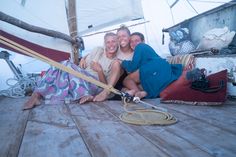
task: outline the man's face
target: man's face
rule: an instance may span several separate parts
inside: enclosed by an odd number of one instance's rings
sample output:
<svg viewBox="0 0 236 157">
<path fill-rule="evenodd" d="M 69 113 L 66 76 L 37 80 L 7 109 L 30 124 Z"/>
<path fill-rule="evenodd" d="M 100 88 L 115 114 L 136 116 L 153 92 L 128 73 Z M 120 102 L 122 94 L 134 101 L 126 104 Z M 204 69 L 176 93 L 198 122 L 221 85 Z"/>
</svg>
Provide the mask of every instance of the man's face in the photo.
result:
<svg viewBox="0 0 236 157">
<path fill-rule="evenodd" d="M 130 38 L 130 45 L 133 50 L 135 49 L 136 45 L 142 42 L 141 38 L 137 35 L 132 35 Z"/>
<path fill-rule="evenodd" d="M 105 40 L 105 47 L 107 52 L 110 53 L 116 53 L 116 52 L 118 48 L 118 40 L 117 36 L 107 36 Z"/>
</svg>

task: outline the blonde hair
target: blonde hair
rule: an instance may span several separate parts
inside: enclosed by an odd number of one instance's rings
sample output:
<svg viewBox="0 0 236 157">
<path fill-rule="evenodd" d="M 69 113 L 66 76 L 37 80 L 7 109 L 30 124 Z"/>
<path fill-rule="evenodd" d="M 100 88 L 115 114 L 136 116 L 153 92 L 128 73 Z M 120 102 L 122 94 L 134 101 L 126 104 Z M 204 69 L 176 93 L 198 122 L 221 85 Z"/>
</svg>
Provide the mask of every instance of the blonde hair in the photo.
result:
<svg viewBox="0 0 236 157">
<path fill-rule="evenodd" d="M 120 28 L 117 29 L 117 32 L 122 31 L 122 30 L 127 32 L 130 37 L 131 33 L 128 27 L 124 25 L 121 25 Z"/>
<path fill-rule="evenodd" d="M 104 41 L 105 41 L 107 37 L 112 36 L 118 37 L 117 36 L 116 34 L 112 32 L 109 32 L 105 34 L 104 37 Z"/>
</svg>

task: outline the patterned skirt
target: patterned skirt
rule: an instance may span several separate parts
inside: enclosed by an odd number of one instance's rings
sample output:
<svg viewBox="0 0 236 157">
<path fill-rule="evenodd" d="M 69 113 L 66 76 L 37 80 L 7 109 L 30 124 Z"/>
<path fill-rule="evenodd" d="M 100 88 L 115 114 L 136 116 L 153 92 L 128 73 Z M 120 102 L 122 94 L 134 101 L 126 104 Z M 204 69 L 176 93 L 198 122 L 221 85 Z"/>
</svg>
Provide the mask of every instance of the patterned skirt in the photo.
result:
<svg viewBox="0 0 236 157">
<path fill-rule="evenodd" d="M 37 84 L 37 88 L 33 91 L 39 93 L 40 95 L 44 97 L 48 104 L 55 104 L 64 102 L 65 100 L 69 100 L 73 101 L 78 100 L 83 97 L 88 95 L 92 95 L 93 96 L 98 94 L 102 89 L 94 84 L 88 82 L 80 78 L 74 76 L 68 73 L 54 67 L 50 67 L 40 81 Z M 78 72 L 95 79 L 97 80 L 99 79 L 89 73 L 83 69 L 74 64 L 69 61 L 63 61 L 62 64 Z"/>
</svg>

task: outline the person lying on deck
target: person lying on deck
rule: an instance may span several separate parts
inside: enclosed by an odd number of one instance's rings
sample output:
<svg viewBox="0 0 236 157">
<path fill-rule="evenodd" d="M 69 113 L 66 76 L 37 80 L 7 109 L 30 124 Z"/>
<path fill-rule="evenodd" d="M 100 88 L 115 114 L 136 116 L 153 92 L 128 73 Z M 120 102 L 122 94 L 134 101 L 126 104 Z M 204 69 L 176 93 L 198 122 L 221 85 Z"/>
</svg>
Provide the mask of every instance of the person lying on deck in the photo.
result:
<svg viewBox="0 0 236 157">
<path fill-rule="evenodd" d="M 78 78 L 68 73 L 53 67 L 51 67 L 41 79 L 29 100 L 24 105 L 23 109 L 29 109 L 35 106 L 40 104 L 40 99 L 45 98 L 51 104 L 59 103 L 68 99 L 78 101 L 82 104 L 88 101 L 103 101 L 107 97 L 106 92 L 99 87 L 80 78 Z M 104 37 L 104 47 L 98 47 L 96 48 L 84 58 L 82 60 L 79 67 L 69 61 L 64 61 L 63 64 L 83 74 L 91 77 L 109 85 L 113 86 L 116 81 L 117 76 L 120 75 L 120 62 L 116 58 L 118 47 L 118 38 L 116 34 L 112 33 L 106 33 Z"/>
<path fill-rule="evenodd" d="M 130 74 L 123 80 L 123 85 L 129 90 L 126 92 L 133 96 L 136 96 L 140 98 L 154 98 L 159 97 L 160 92 L 166 88 L 169 84 L 176 80 L 181 76 L 182 72 L 182 64 L 169 64 L 166 60 L 162 58 L 148 45 L 144 43 L 144 34 L 137 32 L 131 34 L 130 43 L 131 48 L 134 50 L 134 55 L 132 61 L 128 61 L 126 60 L 122 61 L 122 67 Z"/>
</svg>

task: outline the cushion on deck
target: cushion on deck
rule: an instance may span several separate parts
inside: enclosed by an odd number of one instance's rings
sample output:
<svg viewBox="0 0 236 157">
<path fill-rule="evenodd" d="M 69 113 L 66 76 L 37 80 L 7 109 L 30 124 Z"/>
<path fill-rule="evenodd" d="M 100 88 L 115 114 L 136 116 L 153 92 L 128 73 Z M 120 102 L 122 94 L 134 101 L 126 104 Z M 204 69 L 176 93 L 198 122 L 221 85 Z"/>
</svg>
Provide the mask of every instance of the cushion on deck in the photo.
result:
<svg viewBox="0 0 236 157">
<path fill-rule="evenodd" d="M 171 64 L 182 64 L 184 68 L 184 69 L 189 70 L 193 69 L 195 66 L 195 60 L 193 55 L 191 54 L 187 54 L 185 55 L 178 55 L 170 57 L 167 58 L 167 61 Z"/>
<path fill-rule="evenodd" d="M 186 73 L 187 71 L 185 69 L 179 79 L 175 81 L 171 84 L 164 90 L 162 91 L 160 95 L 161 99 L 162 102 L 167 103 L 181 103 L 185 104 L 202 105 L 218 105 L 223 103 L 226 99 L 227 78 L 227 70 L 225 70 L 212 74 L 208 76 L 207 77 L 210 83 L 210 87 L 220 86 L 219 85 L 220 81 L 224 81 L 224 86 L 218 91 L 214 93 L 205 93 L 201 91 L 195 90 L 191 88 L 191 81 L 187 80 L 186 77 Z"/>
</svg>

